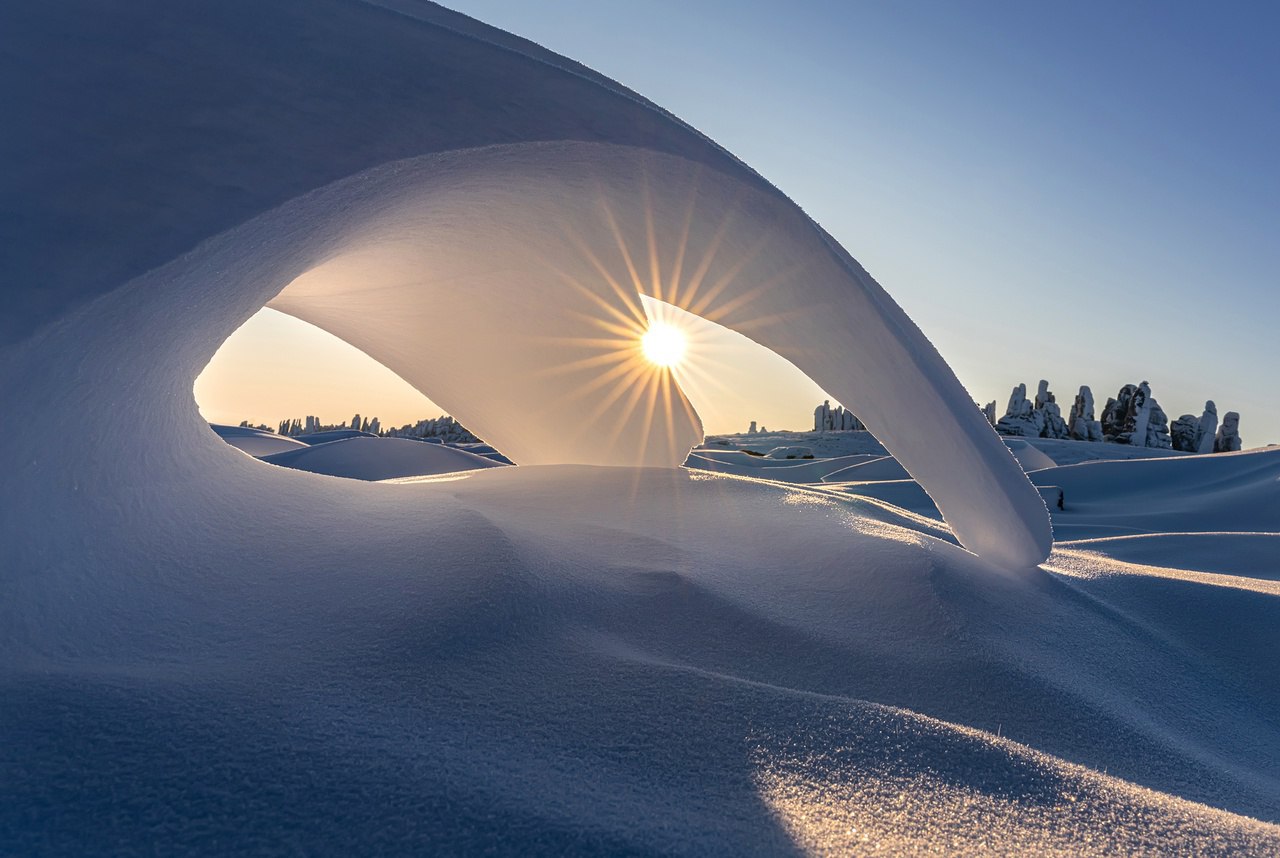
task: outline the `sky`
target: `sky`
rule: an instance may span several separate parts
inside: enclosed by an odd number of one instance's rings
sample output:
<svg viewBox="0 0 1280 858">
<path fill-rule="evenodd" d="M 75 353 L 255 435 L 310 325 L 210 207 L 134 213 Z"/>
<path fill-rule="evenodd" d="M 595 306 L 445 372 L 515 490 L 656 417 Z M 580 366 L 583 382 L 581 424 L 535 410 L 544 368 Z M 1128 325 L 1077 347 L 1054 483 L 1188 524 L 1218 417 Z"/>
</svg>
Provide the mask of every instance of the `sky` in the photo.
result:
<svg viewBox="0 0 1280 858">
<path fill-rule="evenodd" d="M 932 340 L 976 401 L 997 400 L 1001 412 L 1014 384 L 1048 379 L 1065 413 L 1079 385 L 1090 384 L 1099 406 L 1123 384 L 1146 380 L 1171 419 L 1215 399 L 1220 413 L 1239 410 L 1245 446 L 1280 442 L 1280 405 L 1274 375 L 1280 365 L 1280 164 L 1280 59 L 1280 7 L 1259 3 L 879 3 L 559 0 L 468 0 L 447 5 L 587 64 L 669 109 L 741 158 L 797 202 L 868 269 Z M 309 412 L 337 422 L 356 410 L 398 423 L 433 415 L 428 402 L 389 385 L 385 405 L 358 379 L 343 396 L 332 377 L 287 408 L 234 402 L 242 384 L 202 379 L 196 394 L 207 417 L 268 422 Z M 747 415 L 776 428 L 808 428 L 816 400 L 803 407 L 774 395 L 795 369 L 779 359 L 761 371 L 773 381 L 704 405 L 690 392 L 709 432 L 743 431 Z M 302 322 L 274 320 L 253 334 L 277 338 L 259 353 L 298 354 L 293 338 L 310 343 L 306 361 L 319 370 L 350 355 L 296 331 Z M 228 342 L 210 370 L 235 357 L 237 343 Z M 253 369 L 258 390 L 270 382 L 269 366 Z M 403 400 L 405 419 L 387 417 Z"/>
</svg>

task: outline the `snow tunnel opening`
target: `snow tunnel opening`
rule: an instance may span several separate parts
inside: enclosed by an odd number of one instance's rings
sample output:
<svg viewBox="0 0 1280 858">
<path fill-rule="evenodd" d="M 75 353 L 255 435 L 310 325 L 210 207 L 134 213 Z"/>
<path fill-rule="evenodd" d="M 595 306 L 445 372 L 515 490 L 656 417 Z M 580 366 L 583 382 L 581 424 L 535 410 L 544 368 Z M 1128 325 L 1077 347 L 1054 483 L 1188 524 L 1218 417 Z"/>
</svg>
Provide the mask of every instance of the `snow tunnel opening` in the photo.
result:
<svg viewBox="0 0 1280 858">
<path fill-rule="evenodd" d="M 864 269 L 790 202 L 774 192 L 687 160 L 622 146 L 563 143 L 463 150 L 393 163 L 336 183 L 245 225 L 223 241 L 243 247 L 252 235 L 255 254 L 236 253 L 227 269 L 243 298 L 233 312 L 241 321 L 264 305 L 303 319 L 372 355 L 519 464 L 677 467 L 705 437 L 704 424 L 684 389 L 696 384 L 643 360 L 636 331 L 648 323 L 640 295 L 662 299 L 739 333 L 792 363 L 853 411 L 928 493 L 964 546 L 1004 567 L 1035 565 L 1047 555 L 1051 534 L 1043 501 L 931 344 Z M 917 419 L 922 396 L 937 404 L 931 421 Z M 796 418 L 808 425 L 816 393 Z"/>
<path fill-rule="evenodd" d="M 266 462 L 315 471 L 326 475 L 373 479 L 433 475 L 445 467 L 464 471 L 468 465 L 481 465 L 471 455 L 502 464 L 514 464 L 505 455 L 469 430 L 402 377 L 360 349 L 321 328 L 285 313 L 264 306 L 227 338 L 195 380 L 193 393 L 199 410 L 212 431 L 227 444 Z M 355 438 L 397 439 L 412 443 L 389 449 L 382 463 L 371 449 L 355 450 L 356 445 L 325 449 L 323 463 L 306 451 L 327 443 Z M 444 459 L 440 453 L 411 446 L 417 443 L 443 446 L 469 454 Z"/>
</svg>

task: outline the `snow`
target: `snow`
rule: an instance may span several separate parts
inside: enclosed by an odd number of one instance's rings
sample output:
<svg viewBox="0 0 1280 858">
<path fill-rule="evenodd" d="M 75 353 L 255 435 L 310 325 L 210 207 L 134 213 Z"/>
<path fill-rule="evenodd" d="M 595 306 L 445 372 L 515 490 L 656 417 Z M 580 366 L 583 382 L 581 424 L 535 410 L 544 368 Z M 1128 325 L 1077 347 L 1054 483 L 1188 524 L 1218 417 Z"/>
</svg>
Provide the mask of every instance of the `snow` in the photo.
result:
<svg viewBox="0 0 1280 858">
<path fill-rule="evenodd" d="M 774 459 L 790 460 L 799 459 L 809 459 L 814 458 L 811 448 L 800 446 L 784 446 L 774 448 L 765 453 L 765 458 Z"/>
<path fill-rule="evenodd" d="M 502 466 L 493 459 L 444 445 L 399 438 L 353 437 L 317 444 L 264 457 L 264 461 L 280 466 L 332 476 L 374 481 L 416 476 L 436 475 Z"/>
<path fill-rule="evenodd" d="M 1047 556 L 1051 533 L 1041 501 L 928 340 L 866 271 L 780 192 L 703 136 L 620 87 L 520 42 L 424 3 L 387 9 L 330 0 L 323 15 L 301 0 L 273 4 L 269 15 L 241 0 L 203 10 L 197 23 L 142 2 L 114 15 L 90 2 L 25 11 L 5 28 L 10 127 L 20 129 L 10 204 L 19 212 L 11 281 L 41 284 L 14 300 L 3 341 L 13 343 L 71 310 L 150 287 L 147 313 L 172 312 L 167 322 L 190 337 L 172 369 L 207 360 L 219 344 L 265 303 L 331 331 L 389 367 L 518 463 L 678 465 L 701 436 L 700 424 L 679 388 L 640 356 L 644 294 L 700 314 L 775 350 L 856 413 L 873 413 L 869 426 L 934 498 L 967 548 L 1005 566 L 1032 566 Z M 928 422 L 912 419 L 920 400 L 934 404 Z M 199 291 L 203 300 L 169 305 Z"/>
<path fill-rule="evenodd" d="M 670 470 L 553 466 L 487 469 L 441 484 L 375 485 L 278 470 L 219 450 L 245 496 L 211 514 L 196 491 L 175 500 L 206 519 L 157 559 L 132 532 L 99 534 L 97 554 L 144 561 L 131 575 L 88 574 L 74 549 L 3 606 L 9 710 L 0 826 L 17 850 L 79 851 L 94 842 L 147 842 L 161 851 L 205 841 L 236 852 L 288 842 L 305 851 L 565 851 L 763 852 L 811 843 L 838 852 L 854 827 L 882 849 L 975 847 L 987 837 L 1014 851 L 1040 848 L 1183 851 L 1211 840 L 1222 851 L 1264 852 L 1280 844 L 1280 828 L 1236 816 L 1280 817 L 1273 708 L 1280 695 L 1256 655 L 1275 643 L 1276 597 L 1213 585 L 1171 592 L 1163 579 L 1107 567 L 1104 574 L 1002 573 L 951 545 L 799 486 Z M 1205 647 L 1203 619 L 1244 613 L 1248 627 Z M 265 521 L 306 523 L 303 538 L 285 538 Z"/>
<path fill-rule="evenodd" d="M 1056 462 L 1040 449 L 1024 440 L 1010 438 L 1005 439 L 1005 443 L 1019 463 L 1023 470 L 1028 472 L 1056 466 Z"/>
<path fill-rule="evenodd" d="M 851 851 L 1267 854 L 1280 851 L 1280 694 L 1274 666 L 1280 605 L 1274 594 L 1277 451 L 1084 462 L 1037 471 L 1066 492 L 1054 554 L 1042 499 L 922 334 L 867 274 L 777 191 L 700 135 L 618 85 L 518 40 L 425 4 L 230 0 L 185 11 L 145 0 L 127 4 L 9 4 L 0 31 L 0 89 L 7 111 L 0 172 L 10 235 L 0 359 L 0 398 L 7 412 L 41 419 L 5 424 L 0 457 L 0 845 L 13 854 L 155 853 L 502 854 L 789 854 Z M 191 382 L 237 325 L 276 298 L 344 333 L 436 396 L 437 388 L 477 411 L 462 421 L 521 464 L 375 484 L 268 465 L 229 447 L 199 417 Z M 594 353 L 572 314 L 634 308 L 634 291 L 692 306 L 648 277 L 649 226 L 661 260 L 689 215 L 687 273 L 707 262 L 698 309 L 782 353 L 866 421 L 889 450 L 851 432 L 845 457 L 891 454 L 917 480 L 822 482 L 861 460 L 827 461 L 831 440 L 751 441 L 811 448 L 825 460 L 769 466 L 741 465 L 721 451 L 694 455 L 749 475 L 636 465 L 682 462 L 699 432 L 676 390 L 653 387 L 584 404 L 568 394 L 584 367 L 539 373 Z M 284 455 L 357 459 L 385 439 L 354 438 Z M 950 526 L 897 503 L 888 492 L 937 501 Z M 523 411 L 535 389 L 549 396 L 545 411 Z"/>
<path fill-rule="evenodd" d="M 306 445 L 300 441 L 270 432 L 247 427 L 211 424 L 212 431 L 229 444 L 252 456 L 261 457 L 305 447 Z"/>
</svg>

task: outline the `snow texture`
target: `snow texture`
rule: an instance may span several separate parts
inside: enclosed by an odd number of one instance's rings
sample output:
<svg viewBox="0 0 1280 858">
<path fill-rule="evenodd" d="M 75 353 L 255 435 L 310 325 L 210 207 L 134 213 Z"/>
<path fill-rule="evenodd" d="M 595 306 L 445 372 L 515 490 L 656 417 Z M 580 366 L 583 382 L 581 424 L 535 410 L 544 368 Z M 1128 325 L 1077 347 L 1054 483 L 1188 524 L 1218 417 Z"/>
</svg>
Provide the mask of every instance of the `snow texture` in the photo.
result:
<svg viewBox="0 0 1280 858">
<path fill-rule="evenodd" d="M 0 848 L 12 854 L 846 854 L 851 851 L 1273 854 L 1280 849 L 1280 693 L 1271 661 L 1280 612 L 1273 581 L 1247 569 L 1174 569 L 1115 559 L 1088 540 L 1130 536 L 1189 548 L 1199 527 L 1213 559 L 1231 527 L 1254 528 L 1237 546 L 1274 558 L 1275 451 L 1084 464 L 1035 472 L 1063 488 L 1076 540 L 1038 568 L 1050 546 L 1045 503 L 922 334 L 863 270 L 776 190 L 696 132 L 619 85 L 535 46 L 425 3 L 324 0 L 5 4 L 0 12 L 5 313 L 0 331 L 0 397 L 7 414 L 41 414 L 41 424 L 5 423 L 0 481 Z M 226 445 L 198 415 L 191 383 L 235 327 L 271 300 L 337 330 L 417 383 L 520 464 L 381 485 L 268 466 Z M 604 338 L 627 336 L 640 291 L 699 311 L 779 351 L 862 417 L 915 480 L 806 485 L 672 468 L 697 440 L 697 422 L 662 376 L 636 376 L 616 399 L 598 390 L 596 432 L 573 436 L 585 404 L 572 396 Z M 934 498 L 952 526 L 843 486 Z M 529 418 L 511 375 L 549 397 L 550 424 Z M 873 442 L 846 431 L 811 440 L 751 436 L 770 447 Z M 424 332 L 447 328 L 458 350 L 435 355 Z M 356 438 L 297 452 L 318 456 L 381 441 Z M 567 325 L 546 306 L 613 325 Z M 505 411 L 486 411 L 496 392 L 517 397 Z"/>
</svg>

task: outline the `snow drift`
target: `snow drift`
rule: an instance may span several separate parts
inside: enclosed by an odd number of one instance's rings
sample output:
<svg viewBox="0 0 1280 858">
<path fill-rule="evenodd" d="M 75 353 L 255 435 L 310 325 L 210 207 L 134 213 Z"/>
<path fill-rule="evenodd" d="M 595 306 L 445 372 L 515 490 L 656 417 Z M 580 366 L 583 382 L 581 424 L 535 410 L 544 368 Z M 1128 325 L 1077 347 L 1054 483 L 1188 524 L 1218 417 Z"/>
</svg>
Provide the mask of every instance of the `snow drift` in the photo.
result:
<svg viewBox="0 0 1280 858">
<path fill-rule="evenodd" d="M 211 424 L 211 430 L 228 444 L 252 456 L 260 458 L 277 453 L 304 448 L 308 445 L 295 439 L 270 432 L 248 427 Z"/>
<path fill-rule="evenodd" d="M 282 452 L 263 458 L 271 464 L 325 475 L 373 481 L 460 472 L 503 466 L 492 459 L 443 445 L 407 439 L 354 437 Z"/>
</svg>

